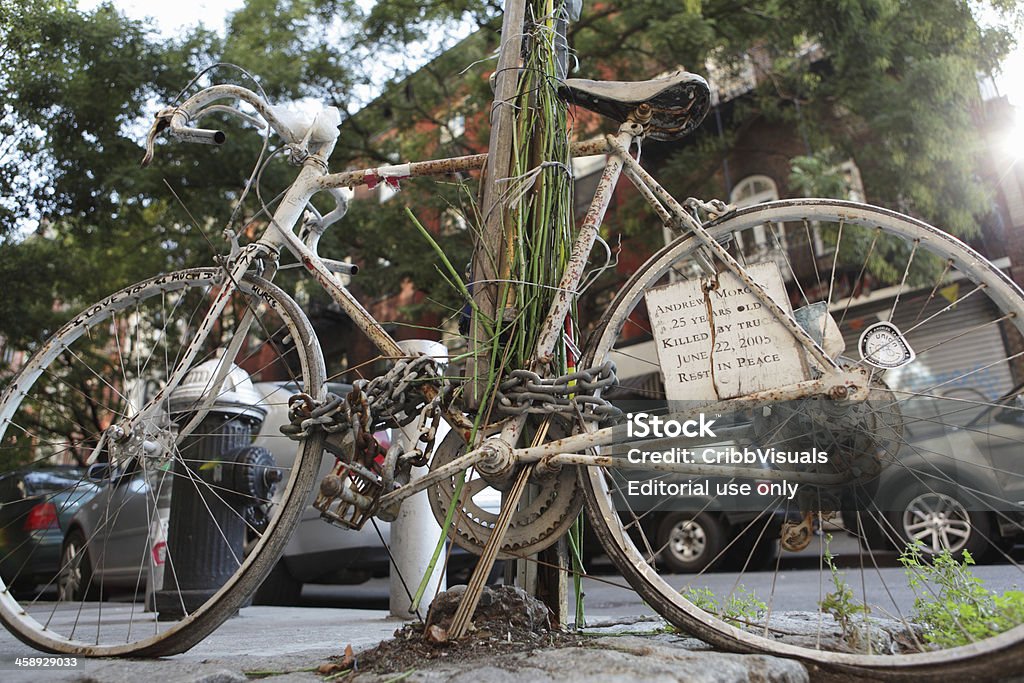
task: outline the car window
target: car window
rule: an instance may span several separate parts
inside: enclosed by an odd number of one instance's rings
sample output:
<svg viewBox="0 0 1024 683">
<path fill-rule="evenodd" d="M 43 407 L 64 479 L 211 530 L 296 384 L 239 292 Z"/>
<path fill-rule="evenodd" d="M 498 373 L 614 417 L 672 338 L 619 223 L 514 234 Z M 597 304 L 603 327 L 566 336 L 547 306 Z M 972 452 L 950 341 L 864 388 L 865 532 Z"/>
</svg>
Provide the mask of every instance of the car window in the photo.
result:
<svg viewBox="0 0 1024 683">
<path fill-rule="evenodd" d="M 84 475 L 84 470 L 65 470 L 59 473 L 37 471 L 29 473 L 24 477 L 27 484 L 26 495 L 46 495 L 73 490 L 80 486 L 81 479 Z"/>
</svg>

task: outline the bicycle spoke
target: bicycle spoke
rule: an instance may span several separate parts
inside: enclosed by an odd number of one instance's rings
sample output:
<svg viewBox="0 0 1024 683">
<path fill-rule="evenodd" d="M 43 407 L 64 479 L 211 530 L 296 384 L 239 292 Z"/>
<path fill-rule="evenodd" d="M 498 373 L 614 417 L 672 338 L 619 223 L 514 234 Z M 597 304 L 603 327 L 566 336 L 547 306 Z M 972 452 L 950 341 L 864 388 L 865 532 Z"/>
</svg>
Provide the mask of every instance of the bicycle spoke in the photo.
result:
<svg viewBox="0 0 1024 683">
<path fill-rule="evenodd" d="M 154 648 L 154 652 L 173 652 L 184 643 L 171 626 L 185 622 L 208 631 L 222 617 L 210 607 L 226 599 L 237 606 L 253 587 L 251 578 L 275 560 L 287 528 L 304 504 L 315 463 L 309 458 L 276 464 L 257 459 L 247 475 L 260 482 L 271 469 L 281 473 L 280 487 L 258 488 L 246 500 L 231 479 L 215 479 L 204 469 L 212 462 L 231 467 L 251 466 L 224 462 L 201 447 L 202 442 L 251 431 L 258 421 L 231 409 L 184 440 L 178 432 L 182 415 L 170 413 L 175 395 L 166 384 L 185 357 L 182 350 L 210 309 L 217 272 L 209 268 L 178 278 L 156 278 L 134 287 L 131 298 L 114 296 L 89 314 L 89 334 L 73 328 L 44 355 L 0 427 L 3 453 L 28 468 L 61 464 L 90 456 L 111 465 L 108 479 L 85 485 L 83 469 L 73 476 L 92 501 L 89 515 L 81 506 L 74 514 L 58 564 L 20 604 L 39 621 L 32 636 L 50 640 L 59 651 L 66 642 L 96 653 Z M 311 353 L 308 332 L 295 307 L 271 286 L 260 284 L 260 298 L 252 299 L 250 285 L 242 283 L 211 338 L 196 347 L 195 361 L 208 362 L 233 338 L 240 341 L 235 361 L 259 377 L 281 371 L 279 384 L 267 384 L 266 396 L 252 394 L 259 411 L 284 410 L 292 393 L 307 386 L 306 368 L 323 368 Z M 189 548 L 172 538 L 164 546 L 161 525 L 177 499 L 190 493 L 195 498 L 194 523 L 207 527 L 213 545 L 222 546 L 227 559 L 222 576 L 233 576 L 238 584 L 228 592 L 212 590 L 193 604 L 179 572 L 190 572 Z M 268 433 L 266 443 L 299 452 L 301 444 Z M 18 551 L 28 567 L 39 555 L 29 538 Z M 252 310 L 255 320 L 243 339 L 239 323 L 243 310 Z M 136 431 L 119 440 L 109 436 L 108 426 L 118 424 Z M 154 551 L 160 553 L 167 581 L 157 583 Z M 4 570 L 3 580 L 8 584 L 24 572 L 15 565 Z M 38 502 L 53 499 L 63 520 L 70 515 L 54 496 L 78 494 L 50 494 Z M 217 396 L 208 397 L 216 408 L 231 388 L 224 384 Z M 165 391 L 158 405 L 144 407 L 155 390 Z M 250 517 L 240 499 L 261 509 Z M 277 525 L 283 511 L 290 510 L 288 522 Z M 305 471 L 304 483 L 288 488 Z M 133 422 L 141 410 L 147 417 Z M 7 518 L 4 526 L 21 523 Z M 272 540 L 266 532 L 279 531 Z"/>
<path fill-rule="evenodd" d="M 744 634 L 796 640 L 813 661 L 831 661 L 835 648 L 854 647 L 859 655 L 880 656 L 876 628 L 889 629 L 895 654 L 933 647 L 920 638 L 919 613 L 899 585 L 909 576 L 926 582 L 925 565 L 894 570 L 879 559 L 880 538 L 898 550 L 917 537 L 931 549 L 988 547 L 1020 572 L 1023 568 L 1000 544 L 1016 525 L 1016 493 L 969 481 L 970 467 L 982 481 L 1022 483 L 1012 459 L 998 459 L 997 448 L 1009 453 L 1024 442 L 1024 429 L 1013 428 L 1021 407 L 1010 405 L 1009 370 L 1019 363 L 1020 347 L 996 345 L 1019 326 L 1024 300 L 994 269 L 973 266 L 980 261 L 944 238 L 930 239 L 929 228 L 876 210 L 843 203 L 840 209 L 807 201 L 756 206 L 710 224 L 712 237 L 763 228 L 775 250 L 747 260 L 775 260 L 785 272 L 790 301 L 823 302 L 849 349 L 833 360 L 850 371 L 867 365 L 850 345 L 875 316 L 894 325 L 916 354 L 903 369 L 870 369 L 869 396 L 845 404 L 820 398 L 771 403 L 749 412 L 749 426 L 726 433 L 737 449 L 810 450 L 812 445 L 829 455 L 826 464 L 805 466 L 776 465 L 772 469 L 839 472 L 851 478 L 847 487 L 814 487 L 804 482 L 792 501 L 766 500 L 746 518 L 731 527 L 717 554 L 736 556 L 737 571 L 721 584 L 720 601 L 742 600 L 745 583 L 753 580 L 769 594 L 755 626 L 749 618 L 725 618 L 741 631 L 718 629 L 693 618 L 661 565 L 652 572 L 629 573 L 626 549 L 609 548 L 637 590 L 664 605 L 670 620 L 717 642 L 769 652 L 773 649 Z M 664 285 L 664 277 L 699 244 L 683 238 L 626 283 L 606 319 L 611 323 L 596 333 L 596 358 L 620 358 L 628 371 L 613 396 L 657 405 L 680 400 L 681 388 L 661 385 L 661 360 L 653 351 L 660 341 L 645 306 L 645 289 Z M 810 515 L 819 540 L 802 554 L 779 553 L 772 576 L 752 580 L 753 547 L 772 532 L 765 516 L 796 514 Z M 796 602 L 811 613 L 798 633 L 789 633 L 783 616 L 792 597 L 779 589 L 783 577 L 814 557 L 819 584 L 815 608 L 810 596 Z M 603 521 L 621 530 L 611 540 L 649 555 L 643 539 L 629 536 L 658 522 L 669 505 L 653 496 L 644 508 L 618 518 L 601 512 Z M 837 587 L 844 585 L 855 617 L 846 623 L 835 620 L 824 600 L 831 590 L 830 563 L 835 565 Z M 628 493 L 624 479 L 612 476 L 592 492 L 600 511 Z M 818 231 L 831 246 L 828 266 L 818 267 L 824 251 L 814 247 Z M 705 512 L 725 503 L 718 495 L 693 504 L 692 510 Z M 824 534 L 837 534 L 829 550 L 839 559 L 826 563 Z M 814 318 L 825 338 L 836 331 L 827 318 Z M 920 599 L 942 600 L 930 585 L 918 588 Z M 976 392 L 979 396 L 942 395 L 956 387 Z M 632 475 L 667 482 L 662 471 Z M 986 643 L 960 627 L 966 642 Z M 967 361 L 967 349 L 978 350 L 980 362 Z M 673 441 L 664 439 L 648 448 L 667 449 Z M 980 526 L 973 523 L 975 510 L 985 511 Z M 786 250 L 806 247 L 808 259 Z M 696 573 L 706 582 L 714 568 Z M 794 230 L 781 231 L 802 224 L 797 244 Z M 855 647 L 842 644 L 849 637 L 858 638 Z M 897 512 L 876 509 L 906 504 Z M 622 447 L 644 447 L 634 439 Z M 842 511 L 842 522 L 826 518 Z M 844 544 L 856 540 L 856 554 Z M 615 458 L 615 447 L 600 451 Z M 700 334 L 699 325 L 685 334 Z"/>
</svg>

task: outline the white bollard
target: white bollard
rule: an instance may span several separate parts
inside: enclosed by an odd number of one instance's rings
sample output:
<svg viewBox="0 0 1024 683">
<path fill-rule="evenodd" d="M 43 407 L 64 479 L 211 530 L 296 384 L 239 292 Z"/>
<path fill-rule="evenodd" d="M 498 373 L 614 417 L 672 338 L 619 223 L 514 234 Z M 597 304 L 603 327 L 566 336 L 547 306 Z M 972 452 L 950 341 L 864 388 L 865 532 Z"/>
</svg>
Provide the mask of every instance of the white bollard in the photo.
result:
<svg viewBox="0 0 1024 683">
<path fill-rule="evenodd" d="M 402 502 L 397 518 L 390 525 L 390 544 L 393 560 L 390 573 L 389 604 L 391 615 L 403 618 L 413 618 L 417 616 L 411 609 L 410 596 L 414 596 L 426 571 L 442 531 L 430 508 L 427 491 L 422 491 Z M 408 340 L 399 342 L 404 351 L 411 354 L 420 353 L 431 355 L 443 365 L 447 362 L 448 352 L 445 346 L 439 342 L 427 340 Z M 426 609 L 437 592 L 445 590 L 446 581 L 443 569 L 444 557 L 442 552 L 421 601 L 419 612 L 421 616 L 426 617 Z M 393 436 L 406 449 L 412 448 L 418 435 L 418 421 L 414 421 L 401 430 L 396 430 Z M 428 472 L 428 467 L 412 468 L 411 479 L 415 480 Z M 448 426 L 443 422 L 438 429 L 436 442 L 440 442 Z"/>
</svg>

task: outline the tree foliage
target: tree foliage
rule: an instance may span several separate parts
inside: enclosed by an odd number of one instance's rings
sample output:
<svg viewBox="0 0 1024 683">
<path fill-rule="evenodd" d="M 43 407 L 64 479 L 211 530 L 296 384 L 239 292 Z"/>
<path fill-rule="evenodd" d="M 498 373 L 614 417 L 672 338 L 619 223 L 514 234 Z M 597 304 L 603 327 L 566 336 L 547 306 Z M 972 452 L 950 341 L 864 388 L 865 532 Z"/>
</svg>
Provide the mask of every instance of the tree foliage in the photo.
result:
<svg viewBox="0 0 1024 683">
<path fill-rule="evenodd" d="M 752 63 L 762 84 L 742 115 L 734 117 L 737 126 L 757 116 L 793 121 L 802 128 L 814 155 L 831 149 L 858 162 L 875 203 L 899 206 L 956 233 L 972 233 L 978 216 L 988 212 L 991 198 L 976 178 L 980 141 L 973 116 L 978 104 L 977 75 L 994 73 L 1012 43 L 1020 17 L 1020 3 L 1009 0 L 981 3 L 952 0 L 775 0 L 753 4 L 731 0 L 648 0 L 626 3 L 585 3 L 583 17 L 571 27 L 570 41 L 579 59 L 579 77 L 637 79 L 681 67 L 703 74 L 709 57 L 725 70 L 737 71 Z M 375 34 L 382 39 L 407 37 L 410 17 L 427 26 L 438 19 L 436 3 L 423 18 L 405 11 L 403 0 L 381 0 L 374 9 Z M 446 3 L 451 17 L 486 16 L 493 3 Z M 1003 18 L 1000 27 L 982 28 L 972 14 L 986 8 Z M 698 168 L 720 149 L 695 157 L 691 149 L 680 151 L 689 169 Z M 494 19 L 482 21 L 484 29 L 494 31 Z"/>
<path fill-rule="evenodd" d="M 167 40 L 106 4 L 84 13 L 67 0 L 0 0 L 0 272 L 6 292 L 0 300 L 0 338 L 26 349 L 52 329 L 57 317 L 52 300 L 73 307 L 149 274 L 202 261 L 226 248 L 219 235 L 257 160 L 262 142 L 250 127 L 223 121 L 230 143 L 221 149 L 161 143 L 154 167 L 140 172 L 141 139 L 157 103 L 169 103 L 198 70 L 223 61 L 245 66 L 274 101 L 313 96 L 349 112 L 332 166 L 468 151 L 479 146 L 487 131 L 479 126 L 441 146 L 435 127 L 417 135 L 417 122 L 444 125 L 454 111 L 487 111 L 489 57 L 498 41 L 499 3 L 494 0 L 382 0 L 366 10 L 355 0 L 250 0 L 231 17 L 225 38 L 199 28 Z M 681 66 L 700 73 L 710 56 L 721 66 L 739 68 L 751 58 L 764 77 L 738 120 L 760 117 L 792 122 L 802 129 L 812 149 L 793 169 L 809 187 L 828 179 L 814 178 L 816 159 L 854 157 L 874 202 L 899 206 L 955 232 L 969 232 L 990 202 L 976 175 L 977 135 L 971 116 L 977 101 L 976 74 L 992 72 L 1010 44 L 1020 4 L 1010 0 L 970 3 L 960 0 L 770 0 L 754 4 L 730 0 L 642 0 L 628 3 L 587 2 L 569 37 L 580 64 L 577 76 L 638 79 Z M 354 257 L 366 266 L 354 285 L 377 297 L 396 290 L 405 276 L 428 290 L 443 288 L 433 261 L 401 215 L 402 197 L 390 206 L 359 206 L 323 240 L 325 254 Z M 727 127 L 718 141 L 679 148 L 665 166 L 677 182 L 705 179 L 737 129 Z M 295 171 L 276 158 L 263 173 L 264 198 L 274 197 Z M 981 29 L 970 12 L 978 4 L 1007 12 L 1003 28 Z M 382 62 L 410 48 L 435 59 L 426 63 L 406 61 L 388 73 Z M 462 203 L 466 191 L 452 185 L 436 201 L 435 212 Z M 468 245 L 465 234 L 444 236 L 459 265 Z M 354 115 L 387 78 L 393 80 L 373 106 Z M 436 55 L 471 30 L 477 31 L 448 54 Z M 199 82 L 238 76 L 219 68 Z M 241 217 L 253 218 L 260 208 L 250 200 Z"/>
</svg>

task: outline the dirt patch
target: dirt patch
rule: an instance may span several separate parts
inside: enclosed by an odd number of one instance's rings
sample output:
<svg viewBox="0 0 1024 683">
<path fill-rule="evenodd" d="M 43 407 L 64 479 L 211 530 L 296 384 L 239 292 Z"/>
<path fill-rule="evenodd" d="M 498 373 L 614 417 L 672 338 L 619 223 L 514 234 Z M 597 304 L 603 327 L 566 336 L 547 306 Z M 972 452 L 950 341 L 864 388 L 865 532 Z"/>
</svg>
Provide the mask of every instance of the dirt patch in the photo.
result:
<svg viewBox="0 0 1024 683">
<path fill-rule="evenodd" d="M 576 645 L 580 636 L 550 630 L 548 608 L 520 588 L 507 586 L 485 588 L 468 634 L 458 641 L 449 640 L 446 635 L 466 586 L 456 586 L 436 598 L 428 619 L 430 625 L 411 623 L 396 631 L 393 638 L 367 651 L 334 658 L 321 669 L 321 673 L 330 674 L 332 680 L 353 680 L 364 674 L 398 673 L 420 668 L 427 662 L 450 662 L 455 663 L 533 651 L 538 649 Z M 344 677 L 337 675 L 346 670 L 352 672 Z"/>
</svg>

